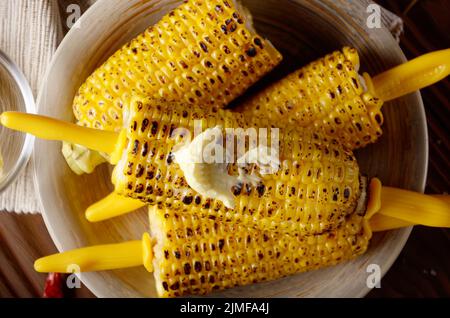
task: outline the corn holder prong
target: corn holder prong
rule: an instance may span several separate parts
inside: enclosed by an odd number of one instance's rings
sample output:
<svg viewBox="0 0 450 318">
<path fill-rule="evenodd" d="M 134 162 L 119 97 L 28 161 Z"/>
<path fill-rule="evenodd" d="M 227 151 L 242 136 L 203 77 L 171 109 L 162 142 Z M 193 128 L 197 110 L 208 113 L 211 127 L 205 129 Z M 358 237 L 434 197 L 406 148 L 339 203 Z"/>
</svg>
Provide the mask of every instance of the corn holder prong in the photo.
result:
<svg viewBox="0 0 450 318">
<path fill-rule="evenodd" d="M 119 134 L 114 132 L 95 129 L 84 127 L 67 122 L 44 116 L 17 112 L 5 112 L 0 115 L 0 121 L 3 126 L 15 130 L 31 134 L 39 138 L 48 140 L 65 141 L 85 146 L 90 149 L 109 154 L 113 154 L 117 143 Z"/>
<path fill-rule="evenodd" d="M 369 91 L 378 98 L 384 101 L 388 101 L 408 94 L 431 85 L 447 77 L 450 73 L 450 49 L 445 49 L 425 54 L 405 63 L 384 72 L 371 78 L 366 73 L 364 76 L 368 85 Z"/>
<path fill-rule="evenodd" d="M 41 258 L 35 261 L 34 267 L 37 272 L 53 272 L 70 273 L 73 271 L 74 265 L 78 267 L 81 272 L 86 272 L 108 270 L 140 266 L 144 265 L 149 272 L 153 271 L 152 261 L 153 257 L 153 250 L 150 235 L 145 232 L 141 240 L 130 241 L 122 243 L 101 245 L 81 248 L 55 254 Z"/>
<path fill-rule="evenodd" d="M 125 214 L 136 210 L 145 206 L 146 204 L 142 201 L 127 197 L 118 195 L 114 191 L 107 196 L 101 200 L 88 207 L 85 213 L 87 220 L 91 222 L 97 222 L 101 221 Z"/>
<path fill-rule="evenodd" d="M 373 228 L 373 232 L 416 225 L 423 225 L 433 227 L 450 227 L 450 205 L 449 196 L 439 196 L 427 195 L 415 192 L 389 187 L 382 186 L 379 179 L 373 178 L 369 186 L 369 194 L 370 196 L 366 213 L 366 217 Z"/>
</svg>

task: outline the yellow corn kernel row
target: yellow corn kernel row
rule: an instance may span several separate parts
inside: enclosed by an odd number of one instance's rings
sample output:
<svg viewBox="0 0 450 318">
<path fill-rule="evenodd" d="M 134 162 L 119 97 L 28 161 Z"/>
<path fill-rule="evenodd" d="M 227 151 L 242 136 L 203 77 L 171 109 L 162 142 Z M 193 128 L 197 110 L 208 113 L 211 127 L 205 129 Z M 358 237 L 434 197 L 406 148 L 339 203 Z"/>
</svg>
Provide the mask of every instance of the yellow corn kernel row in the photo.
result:
<svg viewBox="0 0 450 318">
<path fill-rule="evenodd" d="M 220 221 L 213 218 L 202 217 L 187 207 L 182 211 L 154 206 L 149 211 L 151 234 L 155 241 L 153 265 L 157 292 L 162 297 L 173 297 L 191 294 L 204 294 L 228 288 L 277 279 L 285 276 L 333 265 L 356 257 L 366 252 L 371 236 L 371 230 L 364 218 L 353 213 L 345 222 L 335 229 L 318 235 L 304 237 L 298 232 L 292 232 L 252 229 L 232 220 Z"/>
<path fill-rule="evenodd" d="M 80 88 L 74 99 L 73 106 L 74 114 L 80 125 L 107 130 L 119 130 L 122 126 L 122 109 L 127 103 L 129 97 L 138 94 L 182 101 L 208 108 L 225 106 L 278 64 L 282 57 L 271 44 L 255 33 L 251 26 L 251 18 L 231 0 L 190 0 L 163 17 L 161 21 L 148 29 L 118 51 L 93 73 Z"/>
<path fill-rule="evenodd" d="M 315 130 L 337 139 L 345 146 L 350 149 L 360 148 L 376 141 L 382 133 L 381 127 L 383 120 L 381 109 L 383 102 L 364 90 L 365 88 L 358 72 L 359 66 L 359 57 L 357 51 L 352 48 L 344 47 L 342 51 L 336 51 L 298 70 L 281 80 L 273 84 L 246 102 L 239 106 L 236 110 L 250 116 L 267 117 L 271 123 L 278 124 L 281 122 L 288 123 Z"/>
<path fill-rule="evenodd" d="M 118 194 L 138 199 L 151 205 L 160 204 L 168 208 L 190 207 L 203 215 L 211 215 L 222 218 L 232 216 L 238 219 L 256 221 L 270 228 L 289 227 L 305 234 L 321 233 L 339 225 L 347 215 L 354 211 L 360 194 L 360 178 L 358 164 L 353 154 L 338 143 L 325 138 L 318 133 L 302 130 L 285 128 L 279 130 L 279 159 L 281 163 L 277 173 L 261 175 L 253 163 L 248 169 L 248 174 L 255 173 L 260 179 L 257 184 L 239 182 L 232 188 L 234 196 L 235 209 L 228 209 L 220 200 L 203 197 L 193 190 L 185 180 L 183 172 L 173 158 L 173 147 L 187 136 L 177 135 L 171 138 L 175 128 L 185 127 L 193 137 L 195 119 L 203 122 L 203 130 L 214 127 L 233 128 L 261 127 L 246 121 L 242 115 L 224 110 L 214 112 L 197 107 L 187 107 L 183 105 L 150 99 L 133 98 L 130 107 L 126 136 L 127 142 L 121 158 L 113 173 L 113 183 Z M 230 174 L 237 176 L 237 163 L 230 163 L 228 169 Z"/>
</svg>

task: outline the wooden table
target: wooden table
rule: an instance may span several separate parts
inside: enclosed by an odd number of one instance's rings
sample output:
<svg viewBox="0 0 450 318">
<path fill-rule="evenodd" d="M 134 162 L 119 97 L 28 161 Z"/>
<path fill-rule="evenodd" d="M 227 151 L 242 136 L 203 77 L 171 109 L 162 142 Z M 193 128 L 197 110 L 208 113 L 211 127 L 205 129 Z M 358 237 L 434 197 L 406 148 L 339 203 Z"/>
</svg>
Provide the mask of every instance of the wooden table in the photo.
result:
<svg viewBox="0 0 450 318">
<path fill-rule="evenodd" d="M 410 238 L 400 256 L 381 282 L 381 288 L 370 292 L 367 297 L 450 297 L 450 230 L 415 227 Z M 40 215 L 19 215 L 0 212 L 0 297 L 41 297 L 46 275 L 34 272 L 33 263 L 36 258 L 56 252 L 56 249 L 49 236 Z M 429 51 L 450 47 L 450 21 L 447 16 L 450 11 L 450 3 L 446 0 L 401 0 L 397 1 L 379 0 L 380 4 L 402 17 L 405 22 L 405 33 L 401 39 L 401 46 L 409 59 Z M 450 105 L 448 99 L 450 84 L 448 79 L 432 87 L 423 90 L 422 95 L 426 108 L 430 141 L 430 161 L 426 193 L 449 192 L 449 150 L 448 127 L 450 127 Z M 86 287 L 72 291 L 69 296 L 74 297 L 94 297 Z"/>
</svg>

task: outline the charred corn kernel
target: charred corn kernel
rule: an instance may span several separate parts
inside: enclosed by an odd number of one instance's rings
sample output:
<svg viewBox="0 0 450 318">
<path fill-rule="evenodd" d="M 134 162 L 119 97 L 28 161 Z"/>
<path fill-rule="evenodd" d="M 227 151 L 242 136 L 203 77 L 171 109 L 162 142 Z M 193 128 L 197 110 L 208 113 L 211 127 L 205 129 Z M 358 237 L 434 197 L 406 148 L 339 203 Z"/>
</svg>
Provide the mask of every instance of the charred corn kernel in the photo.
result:
<svg viewBox="0 0 450 318">
<path fill-rule="evenodd" d="M 182 101 L 208 108 L 224 106 L 241 94 L 251 85 L 281 62 L 281 56 L 271 44 L 256 33 L 251 26 L 251 16 L 232 0 L 189 0 L 165 16 L 156 25 L 152 26 L 118 51 L 93 73 L 80 88 L 74 99 L 73 106 L 74 114 L 80 125 L 107 130 L 118 130 L 122 128 L 122 109 L 129 97 L 138 94 Z"/>
<path fill-rule="evenodd" d="M 303 127 L 310 128 L 337 139 L 345 146 L 350 149 L 362 147 L 377 140 L 382 133 L 381 127 L 383 120 L 381 109 L 383 102 L 365 90 L 364 83 L 358 73 L 359 65 L 359 57 L 357 51 L 352 48 L 344 47 L 342 51 L 337 51 L 309 64 L 270 86 L 238 107 L 237 110 L 248 116 L 258 116 L 267 117 L 273 123 L 288 122 Z"/>
<path fill-rule="evenodd" d="M 149 210 L 151 236 L 155 239 L 153 264 L 155 281 L 158 294 L 162 297 L 173 297 L 194 294 L 204 294 L 223 289 L 277 279 L 285 276 L 333 265 L 353 258 L 366 252 L 371 236 L 371 232 L 364 218 L 355 214 L 349 216 L 348 220 L 335 229 L 322 234 L 305 237 L 296 232 L 272 231 L 256 228 L 250 228 L 232 220 L 220 221 L 216 219 L 201 216 L 190 208 L 181 211 L 155 206 Z"/>
<path fill-rule="evenodd" d="M 187 182 L 183 171 L 174 159 L 175 148 L 182 141 L 194 135 L 195 120 L 200 119 L 204 124 L 202 130 L 215 127 L 238 128 L 264 127 L 243 117 L 243 115 L 225 110 L 210 111 L 197 107 L 186 107 L 177 103 L 169 103 L 148 98 L 134 97 L 131 102 L 126 121 L 127 128 L 123 136 L 126 140 L 124 149 L 120 149 L 121 156 L 113 173 L 113 181 L 117 194 L 139 199 L 151 205 L 160 204 L 166 207 L 190 207 L 205 215 L 220 217 L 231 215 L 243 220 L 257 220 L 268 227 L 290 227 L 306 234 L 320 233 L 335 227 L 343 221 L 346 216 L 354 211 L 360 194 L 360 179 L 358 165 L 353 154 L 338 143 L 316 133 L 292 128 L 279 129 L 278 153 L 280 165 L 269 174 L 262 174 L 260 168 L 254 164 L 248 164 L 245 168 L 245 178 L 257 178 L 257 182 L 237 182 L 230 187 L 234 208 L 227 208 L 223 202 L 197 193 Z M 228 174 L 239 179 L 239 169 L 234 161 L 228 165 Z M 268 140 L 268 146 L 273 141 Z"/>
</svg>

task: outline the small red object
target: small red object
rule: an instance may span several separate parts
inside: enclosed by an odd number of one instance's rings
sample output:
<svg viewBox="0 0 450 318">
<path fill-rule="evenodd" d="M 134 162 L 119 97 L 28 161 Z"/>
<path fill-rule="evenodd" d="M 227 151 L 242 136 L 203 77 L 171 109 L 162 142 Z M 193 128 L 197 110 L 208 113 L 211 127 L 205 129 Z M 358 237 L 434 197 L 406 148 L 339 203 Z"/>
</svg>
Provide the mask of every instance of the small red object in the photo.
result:
<svg viewBox="0 0 450 318">
<path fill-rule="evenodd" d="M 47 277 L 44 289 L 43 297 L 46 298 L 62 298 L 64 297 L 63 290 L 63 278 L 61 274 L 59 273 L 49 273 Z"/>
</svg>

